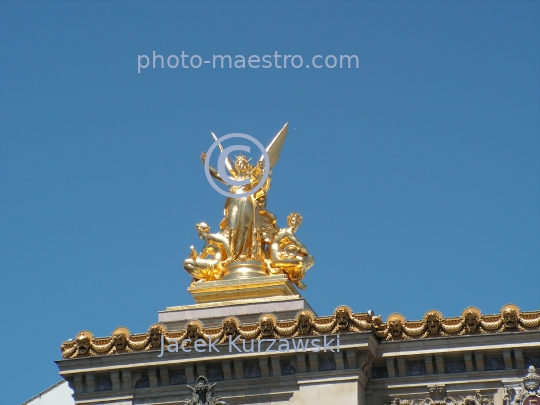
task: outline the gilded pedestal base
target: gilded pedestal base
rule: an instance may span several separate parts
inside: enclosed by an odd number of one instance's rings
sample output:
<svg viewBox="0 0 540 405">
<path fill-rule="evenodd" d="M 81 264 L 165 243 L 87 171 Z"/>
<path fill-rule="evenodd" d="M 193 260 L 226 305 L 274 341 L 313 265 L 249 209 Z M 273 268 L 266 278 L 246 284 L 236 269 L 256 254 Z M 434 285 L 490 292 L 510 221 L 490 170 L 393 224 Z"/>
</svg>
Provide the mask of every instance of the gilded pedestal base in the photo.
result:
<svg viewBox="0 0 540 405">
<path fill-rule="evenodd" d="M 280 297 L 297 296 L 299 295 L 293 284 L 283 275 L 270 276 L 211 281 L 197 283 L 187 288 L 197 303 L 220 302 L 236 300 L 271 297 Z"/>
</svg>

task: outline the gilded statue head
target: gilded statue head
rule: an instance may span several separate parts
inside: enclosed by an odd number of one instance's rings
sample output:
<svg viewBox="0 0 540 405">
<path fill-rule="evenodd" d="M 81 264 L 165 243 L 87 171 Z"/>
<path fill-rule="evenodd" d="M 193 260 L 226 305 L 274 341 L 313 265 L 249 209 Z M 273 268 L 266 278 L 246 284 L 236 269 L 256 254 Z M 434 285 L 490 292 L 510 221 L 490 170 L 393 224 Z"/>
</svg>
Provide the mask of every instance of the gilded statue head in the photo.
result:
<svg viewBox="0 0 540 405">
<path fill-rule="evenodd" d="M 425 319 L 427 326 L 428 331 L 430 334 L 434 334 L 438 333 L 441 321 L 441 318 L 438 312 L 434 311 L 430 311 L 425 315 Z"/>
<path fill-rule="evenodd" d="M 237 324 L 234 319 L 230 318 L 229 318 L 225 320 L 224 321 L 222 325 L 222 329 L 225 336 L 232 336 L 232 337 L 236 336 L 237 332 Z"/>
<path fill-rule="evenodd" d="M 296 231 L 301 224 L 302 222 L 302 216 L 298 213 L 292 212 L 294 213 L 289 214 L 287 218 L 287 221 L 288 225 Z"/>
<path fill-rule="evenodd" d="M 516 309 L 515 309 L 511 307 L 508 307 L 503 310 L 502 316 L 503 314 L 503 321 L 506 328 L 516 328 L 518 325 L 518 315 Z"/>
<path fill-rule="evenodd" d="M 149 328 L 148 332 L 150 343 L 150 347 L 155 348 L 159 348 L 161 344 L 161 337 L 164 333 L 164 329 L 163 326 L 159 325 L 153 325 Z"/>
<path fill-rule="evenodd" d="M 405 317 L 399 313 L 393 313 L 388 316 L 386 320 L 386 324 L 387 332 L 391 337 L 401 337 L 404 330 L 405 321 Z"/>
<path fill-rule="evenodd" d="M 305 334 L 309 333 L 313 324 L 313 317 L 309 312 L 303 311 L 298 315 L 297 321 L 297 325 L 298 331 L 301 334 Z"/>
<path fill-rule="evenodd" d="M 113 331 L 112 335 L 116 351 L 122 351 L 126 349 L 128 345 L 128 341 L 127 341 L 130 334 L 129 330 L 127 328 L 123 327 L 118 327 Z"/>
<path fill-rule="evenodd" d="M 348 328 L 350 320 L 350 312 L 347 308 L 341 307 L 335 311 L 335 317 L 337 325 L 340 329 L 344 329 Z"/>
<path fill-rule="evenodd" d="M 468 332 L 474 332 L 478 326 L 479 324 L 479 319 L 477 314 L 473 311 L 467 311 L 465 314 L 465 320 L 464 318 L 465 327 Z"/>
<path fill-rule="evenodd" d="M 195 226 L 200 236 L 202 236 L 207 234 L 210 232 L 210 228 L 209 225 L 204 222 L 200 222 L 202 223 L 197 223 Z"/>
<path fill-rule="evenodd" d="M 273 336 L 274 332 L 274 320 L 272 317 L 268 316 L 264 316 L 260 318 L 259 323 L 261 332 L 263 336 Z"/>
<path fill-rule="evenodd" d="M 77 355 L 83 355 L 87 354 L 90 350 L 90 341 L 91 337 L 86 333 L 85 332 L 81 332 L 76 338 L 77 351 Z"/>
<path fill-rule="evenodd" d="M 392 320 L 388 322 L 388 329 L 390 333 L 393 337 L 397 337 L 401 336 L 403 330 L 403 326 L 401 321 L 399 320 Z"/>
<path fill-rule="evenodd" d="M 124 350 L 126 350 L 125 349 L 127 345 L 127 338 L 125 334 L 118 334 L 113 337 L 114 341 L 114 344 L 117 351 Z"/>
<path fill-rule="evenodd" d="M 191 321 L 186 325 L 186 339 L 188 339 L 193 343 L 200 337 L 201 333 L 200 329 L 200 325 L 197 322 Z"/>
<path fill-rule="evenodd" d="M 243 177 L 247 176 L 249 169 L 250 165 L 248 160 L 246 156 L 240 155 L 236 157 L 236 158 L 234 166 L 237 173 L 240 177 Z"/>
</svg>

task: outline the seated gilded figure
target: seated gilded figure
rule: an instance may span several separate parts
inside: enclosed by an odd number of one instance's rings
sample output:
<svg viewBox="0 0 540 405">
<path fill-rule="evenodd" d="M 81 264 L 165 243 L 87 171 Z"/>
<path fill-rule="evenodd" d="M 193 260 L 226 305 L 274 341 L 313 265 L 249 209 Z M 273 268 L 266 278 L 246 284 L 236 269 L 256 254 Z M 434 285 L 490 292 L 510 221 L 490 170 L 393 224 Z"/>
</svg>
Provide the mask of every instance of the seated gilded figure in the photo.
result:
<svg viewBox="0 0 540 405">
<path fill-rule="evenodd" d="M 188 273 L 193 276 L 193 282 L 209 281 L 221 279 L 225 274 L 222 264 L 230 255 L 228 239 L 220 233 L 214 234 L 210 234 L 210 228 L 206 223 L 202 222 L 195 225 L 199 236 L 205 243 L 199 254 L 191 245 L 191 253 L 189 258 L 184 261 L 184 267 Z"/>
<path fill-rule="evenodd" d="M 298 239 L 295 234 L 302 221 L 302 216 L 298 213 L 291 213 L 287 218 L 287 222 L 290 227 L 280 229 L 274 237 L 268 249 L 268 260 L 272 273 L 281 272 L 286 274 L 290 281 L 297 285 L 301 289 L 305 289 L 306 285 L 301 281 L 304 277 L 306 271 L 314 265 L 314 258 L 308 252 L 306 248 Z"/>
</svg>

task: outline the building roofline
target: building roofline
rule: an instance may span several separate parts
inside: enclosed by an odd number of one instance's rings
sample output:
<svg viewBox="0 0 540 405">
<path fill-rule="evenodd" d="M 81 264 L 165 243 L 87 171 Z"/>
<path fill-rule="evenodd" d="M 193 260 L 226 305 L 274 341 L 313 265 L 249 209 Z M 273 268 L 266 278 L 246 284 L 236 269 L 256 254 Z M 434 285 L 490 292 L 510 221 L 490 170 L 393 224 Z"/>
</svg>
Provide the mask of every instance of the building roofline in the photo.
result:
<svg viewBox="0 0 540 405">
<path fill-rule="evenodd" d="M 51 391 L 55 388 L 59 386 L 64 383 L 68 383 L 67 382 L 66 380 L 61 380 L 56 383 L 40 393 L 29 399 L 20 405 L 26 405 L 30 403 L 32 401 L 40 397 L 46 393 Z"/>
</svg>

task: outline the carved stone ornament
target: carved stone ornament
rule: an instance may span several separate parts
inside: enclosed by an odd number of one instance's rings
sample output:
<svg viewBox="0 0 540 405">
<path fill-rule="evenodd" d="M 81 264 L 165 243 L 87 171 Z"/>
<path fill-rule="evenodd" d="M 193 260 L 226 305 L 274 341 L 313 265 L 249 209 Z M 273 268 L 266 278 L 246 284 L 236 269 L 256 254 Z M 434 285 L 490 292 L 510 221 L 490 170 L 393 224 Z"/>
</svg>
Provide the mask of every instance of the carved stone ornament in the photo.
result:
<svg viewBox="0 0 540 405">
<path fill-rule="evenodd" d="M 344 308 L 339 308 L 336 312 L 335 316 L 336 318 L 336 322 L 339 329 L 344 329 L 348 328 L 350 320 L 350 315 L 348 310 Z"/>
<path fill-rule="evenodd" d="M 199 376 L 194 387 L 187 386 L 192 392 L 192 398 L 187 400 L 181 400 L 180 403 L 187 405 L 226 405 L 226 402 L 221 399 L 221 397 L 213 397 L 212 389 L 215 387 L 215 383 L 211 385 L 209 384 L 207 379 L 203 376 Z"/>
<path fill-rule="evenodd" d="M 540 377 L 536 372 L 535 367 L 531 365 L 528 369 L 528 372 L 523 379 L 520 387 L 507 387 L 505 390 L 505 394 L 503 401 L 505 405 L 536 405 L 540 404 L 539 387 L 540 389 Z"/>
<path fill-rule="evenodd" d="M 306 311 L 301 311 L 298 315 L 297 319 L 297 323 L 298 333 L 301 335 L 305 335 L 309 333 L 311 331 L 313 323 L 313 316 L 310 312 Z"/>
<path fill-rule="evenodd" d="M 528 374 L 523 378 L 523 385 L 526 390 L 531 394 L 536 394 L 540 385 L 540 377 L 537 373 L 536 375 L 536 370 L 534 366 L 530 366 L 528 370 Z"/>
<path fill-rule="evenodd" d="M 86 331 L 82 331 L 76 338 L 76 347 L 77 351 L 76 353 L 81 356 L 83 355 L 90 354 L 91 348 L 91 341 L 92 337 L 93 337 L 91 333 Z"/>
<path fill-rule="evenodd" d="M 148 333 L 150 342 L 150 347 L 155 349 L 160 347 L 161 343 L 161 336 L 166 333 L 165 332 L 165 328 L 161 325 L 154 325 L 149 328 L 149 329 Z"/>
<path fill-rule="evenodd" d="M 299 311 L 294 320 L 279 320 L 272 314 L 264 314 L 256 324 L 243 324 L 236 318 L 231 316 L 224 318 L 220 326 L 207 328 L 198 320 L 189 320 L 183 330 L 170 331 L 162 324 L 151 325 L 146 334 L 132 334 L 126 327 L 118 327 L 109 337 L 95 338 L 91 332 L 83 331 L 77 334 L 75 339 L 63 342 L 60 348 L 63 358 L 70 358 L 101 355 L 109 355 L 136 351 L 159 350 L 161 346 L 161 338 L 167 345 L 170 338 L 180 341 L 187 339 L 194 340 L 201 339 L 207 342 L 211 339 L 216 342 L 225 343 L 229 337 L 244 339 L 285 338 L 298 336 L 343 333 L 357 333 L 370 332 L 382 340 L 417 339 L 445 336 L 486 333 L 497 333 L 536 330 L 540 324 L 540 311 L 521 313 L 515 305 L 507 304 L 498 315 L 482 315 L 478 309 L 473 307 L 466 308 L 460 317 L 445 319 L 439 311 L 428 311 L 421 321 L 407 321 L 403 315 L 396 313 L 389 315 L 385 323 L 371 313 L 353 313 L 348 306 L 338 306 L 332 316 L 317 317 L 314 313 L 308 310 Z M 517 316 L 517 327 L 511 328 L 514 324 L 513 313 Z M 530 385 L 536 383 L 532 372 Z M 507 315 L 506 321 L 503 314 Z"/>
<path fill-rule="evenodd" d="M 226 318 L 222 323 L 222 330 L 224 335 L 226 336 L 230 336 L 233 338 L 237 336 L 238 332 L 238 321 L 234 318 L 230 317 L 232 318 Z"/>
<path fill-rule="evenodd" d="M 503 318 L 504 324 L 506 328 L 516 328 L 518 325 L 518 315 L 516 309 L 514 308 L 508 307 L 510 308 L 505 308 L 503 311 Z"/>
<path fill-rule="evenodd" d="M 269 314 L 263 316 L 259 319 L 259 323 L 262 336 L 267 337 L 272 336 L 274 335 L 275 319 L 274 317 Z"/>
<path fill-rule="evenodd" d="M 191 321 L 187 323 L 186 328 L 186 334 L 185 338 L 190 340 L 192 344 L 201 336 L 201 329 L 199 323 L 195 321 Z"/>
<path fill-rule="evenodd" d="M 469 310 L 465 312 L 464 318 L 465 324 L 465 328 L 467 332 L 471 333 L 475 332 L 479 324 L 479 317 L 476 311 Z"/>
<path fill-rule="evenodd" d="M 427 325 L 427 329 L 430 335 L 434 335 L 438 334 L 441 323 L 442 318 L 439 311 L 429 311 L 425 316 L 425 321 Z"/>
<path fill-rule="evenodd" d="M 391 405 L 493 405 L 493 396 L 485 396 L 480 393 L 480 391 L 476 391 L 474 395 L 460 396 L 454 397 L 447 394 L 444 385 L 429 386 L 428 393 L 425 398 L 404 399 L 396 398 L 392 401 Z"/>
</svg>

